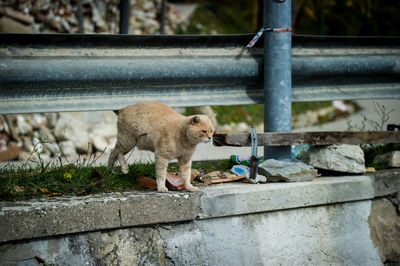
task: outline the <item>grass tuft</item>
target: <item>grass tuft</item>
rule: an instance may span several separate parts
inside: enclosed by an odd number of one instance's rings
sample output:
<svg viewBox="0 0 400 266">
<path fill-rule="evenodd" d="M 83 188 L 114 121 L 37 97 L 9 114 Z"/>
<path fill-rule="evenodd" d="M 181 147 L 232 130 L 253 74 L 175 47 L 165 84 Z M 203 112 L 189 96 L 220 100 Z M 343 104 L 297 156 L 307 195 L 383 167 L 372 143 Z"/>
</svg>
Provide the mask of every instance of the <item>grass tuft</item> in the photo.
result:
<svg viewBox="0 0 400 266">
<path fill-rule="evenodd" d="M 36 166 L 14 167 L 10 165 L 0 169 L 0 201 L 9 201 L 26 200 L 36 198 L 63 196 L 81 196 L 98 193 L 130 191 L 137 190 L 136 178 L 140 176 L 145 176 L 155 178 L 155 167 L 153 163 L 138 162 L 129 166 L 129 174 L 122 174 L 119 168 L 109 169 L 105 166 L 93 166 L 85 160 L 85 163 L 73 163 L 65 165 L 56 166 L 47 165 L 47 169 L 42 167 L 43 163 L 38 163 Z M 193 168 L 196 169 L 202 167 L 208 171 L 212 171 L 231 168 L 229 160 L 221 161 L 193 162 Z M 179 168 L 177 163 L 170 163 L 168 171 L 172 173 L 179 173 Z"/>
</svg>

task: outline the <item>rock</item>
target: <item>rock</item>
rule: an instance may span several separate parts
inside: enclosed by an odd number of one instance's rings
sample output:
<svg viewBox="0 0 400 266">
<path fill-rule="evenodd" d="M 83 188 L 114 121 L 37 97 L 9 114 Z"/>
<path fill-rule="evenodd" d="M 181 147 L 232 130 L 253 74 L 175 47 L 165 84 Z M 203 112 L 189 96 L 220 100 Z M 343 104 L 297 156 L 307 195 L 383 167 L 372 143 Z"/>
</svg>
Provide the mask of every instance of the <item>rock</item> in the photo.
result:
<svg viewBox="0 0 400 266">
<path fill-rule="evenodd" d="M 24 135 L 30 135 L 28 134 L 32 133 L 33 128 L 32 127 L 25 119 L 23 116 L 19 115 L 18 114 L 16 122 L 17 124 L 17 128 L 19 132 L 19 134 Z"/>
<path fill-rule="evenodd" d="M 93 127 L 89 129 L 91 131 L 90 136 L 90 140 L 95 149 L 99 151 L 103 151 L 108 152 L 113 145 L 111 144 L 115 144 L 114 139 L 116 139 L 117 135 L 117 126 L 113 123 L 102 123 L 100 124 L 94 125 Z"/>
<path fill-rule="evenodd" d="M 12 159 L 18 158 L 21 153 L 23 153 L 23 148 L 18 145 L 14 144 L 10 144 L 6 149 L 0 151 L 0 162 L 5 161 L 14 160 Z"/>
<path fill-rule="evenodd" d="M 296 182 L 309 181 L 313 180 L 318 174 L 317 170 L 311 166 L 304 163 L 300 161 L 294 162 L 279 161 L 274 159 L 268 159 L 259 165 L 258 174 L 266 176 L 268 181 L 277 181 Z"/>
<path fill-rule="evenodd" d="M 56 140 L 51 131 L 49 128 L 43 126 L 39 128 L 38 132 L 39 138 L 42 143 L 44 146 L 45 150 L 54 156 L 57 157 L 61 154 L 61 152 L 56 142 Z"/>
<path fill-rule="evenodd" d="M 93 3 L 92 5 L 92 20 L 95 24 L 96 27 L 100 29 L 104 29 L 106 27 L 106 23 L 105 22 L 101 16 L 97 8 Z"/>
<path fill-rule="evenodd" d="M 47 123 L 47 118 L 45 116 L 38 114 L 33 114 L 32 120 L 31 121 L 31 125 L 36 129 L 42 127 L 47 126 L 48 122 Z"/>
<path fill-rule="evenodd" d="M 108 124 L 102 123 L 100 124 L 94 125 L 93 127 L 89 128 L 90 133 L 93 135 L 100 136 L 106 138 L 115 138 L 117 135 L 117 127 L 116 123 Z"/>
<path fill-rule="evenodd" d="M 34 147 L 33 142 L 31 137 L 26 136 L 26 137 L 21 138 L 23 139 L 23 146 L 24 150 L 28 152 L 32 152 L 34 149 Z"/>
<path fill-rule="evenodd" d="M 319 120 L 318 115 L 316 111 L 310 111 L 310 110 L 305 113 L 297 114 L 299 115 L 294 115 L 292 118 L 292 123 L 294 128 L 309 127 L 314 125 L 318 123 Z"/>
<path fill-rule="evenodd" d="M 26 162 L 28 161 L 33 162 L 39 162 L 39 158 L 37 154 L 33 152 L 24 152 L 26 151 L 22 152 L 18 155 L 18 160 Z"/>
<path fill-rule="evenodd" d="M 40 127 L 38 131 L 40 140 L 43 142 L 48 143 L 46 142 L 52 143 L 56 143 L 56 140 L 51 131 L 49 128 L 43 126 L 41 127 Z"/>
<path fill-rule="evenodd" d="M 81 120 L 76 118 L 70 114 L 61 114 L 56 124 L 54 132 L 55 136 L 58 140 L 68 140 L 72 141 L 77 151 L 83 153 L 87 153 L 85 152 L 91 153 L 90 147 L 88 148 L 88 144 L 90 140 L 88 132 L 88 128 L 86 124 Z"/>
<path fill-rule="evenodd" d="M 383 263 L 394 262 L 400 263 L 400 215 L 396 212 L 396 208 L 386 197 L 381 199 L 376 199 L 372 201 L 371 213 L 368 219 L 368 223 L 371 231 L 371 239 L 374 244 L 377 248 L 382 258 Z M 392 265 L 399 265 L 397 264 L 389 264 Z"/>
<path fill-rule="evenodd" d="M 56 143 L 50 143 L 46 142 L 45 144 L 44 142 L 44 147 L 50 152 L 52 156 L 57 157 L 61 156 L 61 151 L 59 147 Z"/>
<path fill-rule="evenodd" d="M 5 16 L 4 16 L 0 18 L 0 32 L 5 33 L 32 33 L 32 29 L 30 27 L 23 24 Z"/>
<path fill-rule="evenodd" d="M 28 14 L 23 14 L 25 13 L 20 12 L 9 7 L 4 7 L 6 8 L 0 7 L 0 13 L 5 15 L 14 19 L 22 22 L 26 24 L 30 24 L 34 23 L 34 21 L 33 17 Z"/>
<path fill-rule="evenodd" d="M 376 164 L 383 163 L 389 167 L 400 167 L 400 151 L 394 151 L 379 155 L 377 155 L 372 162 Z"/>
<path fill-rule="evenodd" d="M 45 113 L 44 116 L 45 116 L 48 123 L 47 126 L 52 129 L 53 128 L 55 127 L 58 117 L 57 113 Z"/>
<path fill-rule="evenodd" d="M 305 158 L 305 162 L 310 165 L 314 166 L 316 168 L 334 171 L 349 173 L 365 173 L 365 166 L 364 153 L 362 149 L 357 145 L 349 145 L 345 144 L 343 145 L 317 146 L 311 147 L 308 152 Z"/>
<path fill-rule="evenodd" d="M 77 157 L 78 155 L 76 151 L 76 149 L 74 145 L 73 141 L 63 141 L 59 143 L 59 144 L 61 151 L 61 156 L 70 157 Z"/>
<path fill-rule="evenodd" d="M 3 134 L 0 134 L 0 151 L 6 150 L 7 148 L 7 143 L 8 139 L 7 135 Z"/>
<path fill-rule="evenodd" d="M 8 126 L 5 119 L 4 115 L 0 115 L 0 132 L 5 131 L 7 131 L 8 127 Z"/>
<path fill-rule="evenodd" d="M 103 151 L 107 152 L 107 150 L 110 150 L 111 145 L 110 145 L 111 143 L 104 137 L 96 135 L 91 135 L 90 138 L 90 140 L 94 148 L 98 151 Z"/>
<path fill-rule="evenodd" d="M 241 133 L 248 133 L 250 131 L 249 124 L 248 126 L 245 122 L 241 122 L 237 124 L 236 132 Z"/>
</svg>

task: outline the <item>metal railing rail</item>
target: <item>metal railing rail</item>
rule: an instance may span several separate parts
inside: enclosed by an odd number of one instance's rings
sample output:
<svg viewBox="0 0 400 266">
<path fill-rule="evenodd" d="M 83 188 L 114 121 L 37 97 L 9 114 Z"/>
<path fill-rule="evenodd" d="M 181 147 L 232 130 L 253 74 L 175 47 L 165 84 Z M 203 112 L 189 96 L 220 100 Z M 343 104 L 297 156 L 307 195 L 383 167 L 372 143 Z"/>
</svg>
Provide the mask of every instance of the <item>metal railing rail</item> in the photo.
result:
<svg viewBox="0 0 400 266">
<path fill-rule="evenodd" d="M 177 36 L 81 35 L 60 35 L 0 34 L 0 114 L 71 111 L 113 110 L 142 101 L 155 100 L 164 102 L 172 106 L 229 105 L 264 103 L 263 74 L 263 43 L 262 38 L 252 49 L 245 49 L 246 45 L 254 35 Z M 292 101 L 317 101 L 343 99 L 400 99 L 400 38 L 392 37 L 341 37 L 293 36 L 292 61 Z"/>
</svg>

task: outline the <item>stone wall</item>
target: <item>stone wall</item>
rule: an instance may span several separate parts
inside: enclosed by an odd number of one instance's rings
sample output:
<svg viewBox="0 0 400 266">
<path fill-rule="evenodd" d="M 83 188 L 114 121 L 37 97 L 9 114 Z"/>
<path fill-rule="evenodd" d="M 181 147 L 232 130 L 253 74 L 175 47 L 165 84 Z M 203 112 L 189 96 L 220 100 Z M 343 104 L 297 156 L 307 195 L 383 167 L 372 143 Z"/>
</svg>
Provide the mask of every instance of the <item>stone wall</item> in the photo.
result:
<svg viewBox="0 0 400 266">
<path fill-rule="evenodd" d="M 399 195 L 392 191 L 400 191 L 399 170 L 390 170 L 374 175 L 320 178 L 311 182 L 295 183 L 276 183 L 257 185 L 239 183 L 203 188 L 200 193 L 173 192 L 165 194 L 150 192 L 118 193 L 79 198 L 67 198 L 10 203 L 1 202 L 0 219 L 0 265 L 37 264 L 43 263 L 61 265 L 380 265 L 400 262 L 399 236 L 400 220 L 398 209 Z"/>
</svg>

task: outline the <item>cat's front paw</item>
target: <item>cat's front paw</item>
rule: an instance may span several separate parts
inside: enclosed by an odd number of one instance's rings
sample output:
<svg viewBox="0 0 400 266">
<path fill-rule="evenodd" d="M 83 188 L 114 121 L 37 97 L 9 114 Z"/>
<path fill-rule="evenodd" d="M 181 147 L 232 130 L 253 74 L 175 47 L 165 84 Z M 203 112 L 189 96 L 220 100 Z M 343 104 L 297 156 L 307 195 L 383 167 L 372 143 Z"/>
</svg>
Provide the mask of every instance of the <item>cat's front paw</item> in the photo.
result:
<svg viewBox="0 0 400 266">
<path fill-rule="evenodd" d="M 195 187 L 191 185 L 187 185 L 186 187 L 185 185 L 185 189 L 191 192 L 195 192 L 199 191 L 199 188 Z"/>
<path fill-rule="evenodd" d="M 161 192 L 168 192 L 168 188 L 164 186 L 165 187 L 162 187 L 158 188 L 158 191 Z"/>
</svg>

